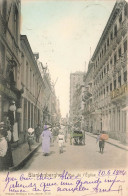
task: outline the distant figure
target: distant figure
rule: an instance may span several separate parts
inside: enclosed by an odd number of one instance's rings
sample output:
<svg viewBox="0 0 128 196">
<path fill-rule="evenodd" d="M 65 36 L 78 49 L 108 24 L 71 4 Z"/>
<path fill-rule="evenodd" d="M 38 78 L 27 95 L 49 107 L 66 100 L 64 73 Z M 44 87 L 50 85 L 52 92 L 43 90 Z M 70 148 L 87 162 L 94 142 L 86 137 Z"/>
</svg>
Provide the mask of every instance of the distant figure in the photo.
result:
<svg viewBox="0 0 128 196">
<path fill-rule="evenodd" d="M 34 143 L 34 129 L 33 128 L 29 128 L 28 131 L 27 139 L 29 147 L 30 152 L 32 149 L 33 148 L 31 148 Z"/>
<path fill-rule="evenodd" d="M 36 142 L 39 143 L 40 133 L 41 135 L 41 129 L 39 123 L 35 129 Z"/>
<path fill-rule="evenodd" d="M 9 167 L 7 168 L 12 167 L 14 166 L 13 161 L 12 153 L 11 146 L 11 142 L 12 134 L 10 130 L 11 126 L 10 128 L 10 123 L 8 117 L 6 123 L 6 128 L 7 134 L 6 138 L 8 145 L 8 149 L 6 155 L 6 162 L 8 166 Z"/>
<path fill-rule="evenodd" d="M 7 170 L 8 168 L 7 164 L 6 163 L 6 155 L 8 147 L 7 142 L 5 136 L 5 131 L 3 127 L 3 126 L 0 125 L 0 171 Z"/>
<path fill-rule="evenodd" d="M 63 132 L 61 131 L 60 130 L 58 137 L 57 136 L 57 141 L 59 145 L 59 153 L 63 153 L 63 148 L 65 140 L 65 137 Z"/>
<path fill-rule="evenodd" d="M 102 138 L 103 132 L 102 130 L 99 135 L 97 137 L 97 141 L 95 142 L 99 142 L 99 147 L 100 153 L 103 153 L 104 150 L 105 140 Z"/>
<path fill-rule="evenodd" d="M 46 156 L 49 154 L 50 148 L 50 142 L 52 138 L 51 132 L 47 126 L 48 125 L 44 125 L 44 130 L 41 135 L 42 139 L 42 149 L 45 157 Z"/>
</svg>

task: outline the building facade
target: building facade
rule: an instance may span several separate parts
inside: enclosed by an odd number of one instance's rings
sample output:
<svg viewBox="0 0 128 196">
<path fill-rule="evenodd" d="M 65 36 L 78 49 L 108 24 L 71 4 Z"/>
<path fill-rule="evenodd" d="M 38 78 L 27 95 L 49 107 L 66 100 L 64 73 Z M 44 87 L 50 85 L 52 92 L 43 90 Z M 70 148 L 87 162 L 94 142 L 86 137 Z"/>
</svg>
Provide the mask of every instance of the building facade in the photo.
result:
<svg viewBox="0 0 128 196">
<path fill-rule="evenodd" d="M 93 108 L 94 110 L 92 103 L 92 95 L 93 79 L 93 63 L 94 62 L 90 61 L 88 66 L 88 70 L 86 74 L 84 76 L 83 80 L 84 84 L 84 88 L 82 98 L 83 107 L 82 112 L 82 129 L 84 129 L 86 131 L 92 132 L 93 128 Z"/>
<path fill-rule="evenodd" d="M 16 140 L 16 137 L 19 125 L 19 115 L 18 111 L 21 106 L 20 104 L 21 98 L 23 91 L 21 84 L 20 75 L 21 65 L 20 61 L 21 61 L 20 40 L 20 22 L 21 8 L 21 4 L 19 0 L 13 0 L 11 1 L 4 0 L 0 1 L 0 121 L 5 121 L 8 117 L 10 121 L 12 134 L 15 137 L 12 139 Z"/>
<path fill-rule="evenodd" d="M 82 105 L 83 104 L 82 101 L 82 95 L 83 91 L 82 93 L 83 80 L 84 72 L 74 72 L 76 73 L 71 73 L 70 76 L 70 109 L 69 114 L 70 122 L 72 122 L 74 124 L 81 121 L 81 117 Z"/>
<path fill-rule="evenodd" d="M 37 62 L 35 56 L 32 51 L 28 40 L 26 36 L 27 35 L 21 35 L 21 52 L 22 50 L 21 65 L 22 68 L 21 73 L 21 83 L 22 87 L 24 90 L 24 92 L 22 96 L 22 105 L 21 124 L 21 131 L 25 131 L 29 128 L 35 128 L 37 124 L 41 124 L 41 123 L 43 116 L 43 100 L 44 96 L 45 84 L 41 74 L 39 70 Z"/>
<path fill-rule="evenodd" d="M 51 95 L 51 91 L 52 87 L 48 72 L 46 70 L 44 66 L 40 71 L 38 60 L 38 54 L 33 54 L 31 47 L 27 38 L 25 35 L 20 35 L 21 5 L 20 0 L 10 0 L 12 1 L 5 0 L 1 0 L 0 3 L 0 122 L 5 121 L 9 119 L 11 127 L 12 137 L 12 142 L 18 141 L 21 137 L 25 135 L 26 131 L 29 127 L 35 128 L 38 123 L 42 123 L 43 119 L 45 106 L 48 105 L 49 110 L 52 111 L 52 106 L 54 106 L 52 98 L 56 99 L 56 96 Z M 48 117 L 48 114 L 44 115 Z"/>
<path fill-rule="evenodd" d="M 110 137 L 119 140 L 123 143 L 128 142 L 128 114 L 127 110 L 128 100 L 128 65 L 127 61 L 128 55 L 127 49 L 128 37 L 128 32 L 127 28 L 128 22 L 128 3 L 122 0 L 116 2 L 111 14 L 106 25 L 98 44 L 91 59 L 93 66 L 92 72 L 93 76 L 92 87 L 92 104 L 91 109 L 93 125 L 93 131 L 94 133 L 98 132 L 102 130 L 108 131 Z"/>
</svg>

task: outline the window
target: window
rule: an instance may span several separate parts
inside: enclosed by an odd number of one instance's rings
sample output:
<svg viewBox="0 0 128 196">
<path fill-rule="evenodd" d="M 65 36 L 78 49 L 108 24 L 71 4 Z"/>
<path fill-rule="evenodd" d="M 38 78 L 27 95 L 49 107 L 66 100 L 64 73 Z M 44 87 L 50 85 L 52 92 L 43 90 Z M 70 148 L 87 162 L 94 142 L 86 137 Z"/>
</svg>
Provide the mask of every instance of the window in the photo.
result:
<svg viewBox="0 0 128 196">
<path fill-rule="evenodd" d="M 112 83 L 110 83 L 110 91 L 112 91 Z"/>
<path fill-rule="evenodd" d="M 106 74 L 106 68 L 104 68 L 104 74 Z"/>
<path fill-rule="evenodd" d="M 107 64 L 107 73 L 109 70 L 109 64 Z"/>
<path fill-rule="evenodd" d="M 105 88 L 104 90 L 104 96 L 105 94 Z"/>
<path fill-rule="evenodd" d="M 3 75 L 5 63 L 5 49 L 4 45 L 0 43 L 0 71 Z"/>
<path fill-rule="evenodd" d="M 113 40 L 113 32 L 111 32 L 110 37 L 111 40 Z"/>
<path fill-rule="evenodd" d="M 114 66 L 116 64 L 117 56 L 115 53 L 114 58 Z"/>
<path fill-rule="evenodd" d="M 124 43 L 124 54 L 127 50 L 127 39 Z"/>
<path fill-rule="evenodd" d="M 112 57 L 110 60 L 110 65 L 112 65 Z"/>
<path fill-rule="evenodd" d="M 109 46 L 109 37 L 107 40 L 107 46 Z"/>
<path fill-rule="evenodd" d="M 125 71 L 124 74 L 124 82 L 127 82 L 127 71 Z"/>
<path fill-rule="evenodd" d="M 106 43 L 104 47 L 104 52 L 106 52 Z"/>
<path fill-rule="evenodd" d="M 119 75 L 118 80 L 119 88 L 121 85 L 121 75 L 120 77 Z"/>
<path fill-rule="evenodd" d="M 14 19 L 14 32 L 16 40 L 17 42 L 18 40 L 18 31 L 19 23 L 18 16 L 18 12 L 17 8 L 15 8 Z"/>
<path fill-rule="evenodd" d="M 108 91 L 108 85 L 107 87 L 107 93 Z"/>
<path fill-rule="evenodd" d="M 114 89 L 116 89 L 116 80 L 114 80 Z"/>
<path fill-rule="evenodd" d="M 103 48 L 102 50 L 102 57 L 103 55 Z"/>
<path fill-rule="evenodd" d="M 117 25 L 115 25 L 114 30 L 114 35 L 116 38 L 117 34 Z"/>
<path fill-rule="evenodd" d="M 122 12 L 119 18 L 119 23 L 123 22 L 122 21 Z"/>
<path fill-rule="evenodd" d="M 102 73 L 102 79 L 103 77 L 103 71 Z"/>
<path fill-rule="evenodd" d="M 118 51 L 119 59 L 121 56 L 121 46 Z"/>
<path fill-rule="evenodd" d="M 7 2 L 5 0 L 1 0 L 0 3 L 0 11 L 4 18 L 6 17 L 6 16 Z"/>
<path fill-rule="evenodd" d="M 28 62 L 26 62 L 26 86 L 28 89 Z"/>
<path fill-rule="evenodd" d="M 124 8 L 124 15 L 127 16 L 127 2 Z"/>
</svg>

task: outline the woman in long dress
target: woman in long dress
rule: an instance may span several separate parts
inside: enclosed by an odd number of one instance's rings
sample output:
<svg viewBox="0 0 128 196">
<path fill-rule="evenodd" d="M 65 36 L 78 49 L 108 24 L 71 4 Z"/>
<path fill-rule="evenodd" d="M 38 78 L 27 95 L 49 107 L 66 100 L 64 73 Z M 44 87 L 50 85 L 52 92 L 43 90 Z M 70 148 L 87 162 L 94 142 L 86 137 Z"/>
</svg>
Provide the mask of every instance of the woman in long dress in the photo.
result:
<svg viewBox="0 0 128 196">
<path fill-rule="evenodd" d="M 51 132 L 48 128 L 46 124 L 44 127 L 44 130 L 41 135 L 42 139 L 42 149 L 45 156 L 47 156 L 49 154 L 50 148 L 50 141 L 52 137 Z"/>
</svg>

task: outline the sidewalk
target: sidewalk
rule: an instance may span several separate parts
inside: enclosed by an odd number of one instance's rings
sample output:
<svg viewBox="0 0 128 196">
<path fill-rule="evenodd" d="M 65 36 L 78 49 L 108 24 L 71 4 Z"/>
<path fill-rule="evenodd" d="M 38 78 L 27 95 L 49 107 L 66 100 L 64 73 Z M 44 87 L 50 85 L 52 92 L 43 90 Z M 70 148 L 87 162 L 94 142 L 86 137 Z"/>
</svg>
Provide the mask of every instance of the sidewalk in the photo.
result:
<svg viewBox="0 0 128 196">
<path fill-rule="evenodd" d="M 37 143 L 35 142 L 33 146 L 32 144 L 32 149 L 30 152 L 28 145 L 28 143 L 26 142 L 24 143 L 23 143 L 18 146 L 14 148 L 12 148 L 12 153 L 14 166 L 9 169 L 11 171 L 15 171 L 21 168 L 25 163 L 33 154 L 38 148 L 41 144 L 42 143 Z"/>
<path fill-rule="evenodd" d="M 112 139 L 113 138 L 110 138 L 105 142 L 108 143 L 121 149 L 128 151 L 128 145 L 122 144 L 120 141 Z M 97 138 L 97 135 L 93 135 L 95 134 L 89 132 L 85 132 L 85 134 L 95 138 Z"/>
</svg>

